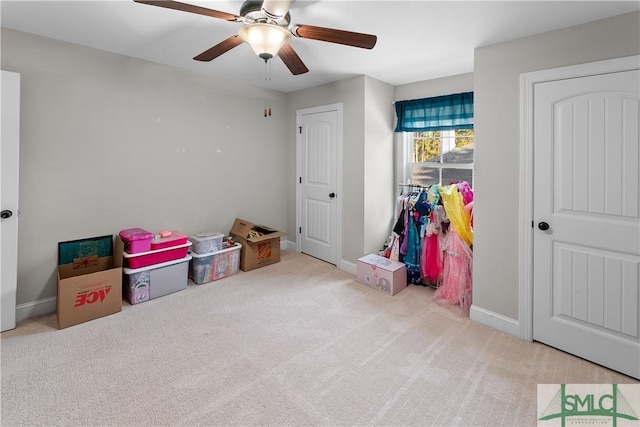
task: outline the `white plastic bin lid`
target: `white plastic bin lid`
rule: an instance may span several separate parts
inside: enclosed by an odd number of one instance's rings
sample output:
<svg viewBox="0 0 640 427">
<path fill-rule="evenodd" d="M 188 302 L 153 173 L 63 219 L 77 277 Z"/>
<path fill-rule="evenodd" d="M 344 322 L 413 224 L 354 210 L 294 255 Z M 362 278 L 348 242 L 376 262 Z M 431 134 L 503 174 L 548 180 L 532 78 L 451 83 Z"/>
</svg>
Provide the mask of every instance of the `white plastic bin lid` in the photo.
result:
<svg viewBox="0 0 640 427">
<path fill-rule="evenodd" d="M 238 249 L 239 249 L 243 246 L 239 243 L 237 242 L 231 247 L 227 248 L 216 251 L 211 252 L 202 254 L 191 252 L 191 256 L 194 258 L 201 258 L 208 257 L 230 251 Z"/>
<path fill-rule="evenodd" d="M 123 268 L 123 273 L 129 275 L 141 272 L 155 269 L 181 263 L 190 261 L 192 259 L 191 255 L 188 255 L 183 258 L 178 259 L 152 265 L 136 269 Z"/>
<path fill-rule="evenodd" d="M 200 241 L 204 241 L 213 239 L 218 238 L 223 238 L 224 234 L 217 232 L 200 232 L 202 233 L 197 233 L 189 236 L 189 240 Z"/>
</svg>

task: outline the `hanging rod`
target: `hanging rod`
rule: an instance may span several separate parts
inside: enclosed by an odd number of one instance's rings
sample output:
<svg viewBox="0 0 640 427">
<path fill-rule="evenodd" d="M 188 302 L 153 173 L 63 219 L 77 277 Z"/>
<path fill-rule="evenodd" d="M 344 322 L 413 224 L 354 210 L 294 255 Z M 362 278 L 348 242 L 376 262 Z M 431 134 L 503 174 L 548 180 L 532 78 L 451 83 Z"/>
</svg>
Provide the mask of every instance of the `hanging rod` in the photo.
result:
<svg viewBox="0 0 640 427">
<path fill-rule="evenodd" d="M 398 183 L 398 186 L 405 187 L 423 188 L 424 189 L 428 188 L 431 186 L 426 186 L 418 184 L 408 184 Z"/>
</svg>

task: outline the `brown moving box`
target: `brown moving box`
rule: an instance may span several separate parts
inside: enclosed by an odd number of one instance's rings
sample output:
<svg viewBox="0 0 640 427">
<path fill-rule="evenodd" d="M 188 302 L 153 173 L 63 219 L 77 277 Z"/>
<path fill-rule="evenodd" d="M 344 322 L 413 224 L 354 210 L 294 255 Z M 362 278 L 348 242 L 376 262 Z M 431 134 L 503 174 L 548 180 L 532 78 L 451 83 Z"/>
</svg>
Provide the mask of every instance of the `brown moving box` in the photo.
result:
<svg viewBox="0 0 640 427">
<path fill-rule="evenodd" d="M 240 261 L 240 269 L 243 271 L 249 271 L 257 268 L 276 263 L 280 261 L 280 237 L 287 234 L 286 233 L 261 225 L 256 225 L 248 221 L 242 219 L 236 218 L 230 233 L 242 245 Z"/>
<path fill-rule="evenodd" d="M 122 305 L 122 267 L 114 267 L 113 255 L 102 256 L 99 250 L 93 250 L 101 244 L 107 244 L 112 245 L 112 236 L 104 236 L 99 238 L 87 239 L 59 243 L 59 259 L 57 285 L 57 316 L 59 329 L 64 328 L 121 311 Z"/>
</svg>

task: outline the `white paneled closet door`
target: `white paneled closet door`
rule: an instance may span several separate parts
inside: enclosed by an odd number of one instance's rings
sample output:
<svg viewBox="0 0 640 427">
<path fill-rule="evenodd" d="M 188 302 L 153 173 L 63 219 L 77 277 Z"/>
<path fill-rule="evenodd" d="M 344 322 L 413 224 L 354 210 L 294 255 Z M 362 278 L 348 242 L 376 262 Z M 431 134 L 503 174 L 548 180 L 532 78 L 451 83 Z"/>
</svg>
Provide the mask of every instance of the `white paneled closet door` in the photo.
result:
<svg viewBox="0 0 640 427">
<path fill-rule="evenodd" d="M 337 108 L 329 106 L 302 110 L 298 116 L 299 130 L 298 139 L 299 143 L 300 197 L 300 251 L 335 265 L 337 264 L 338 242 L 338 197 L 342 196 L 338 194 L 338 146 L 340 113 Z"/>
<path fill-rule="evenodd" d="M 634 377 L 640 379 L 640 297 L 639 286 L 640 274 L 639 129 L 640 71 L 634 70 L 540 83 L 534 88 L 534 263 L 533 294 L 534 300 L 533 339 L 539 341 Z"/>
</svg>

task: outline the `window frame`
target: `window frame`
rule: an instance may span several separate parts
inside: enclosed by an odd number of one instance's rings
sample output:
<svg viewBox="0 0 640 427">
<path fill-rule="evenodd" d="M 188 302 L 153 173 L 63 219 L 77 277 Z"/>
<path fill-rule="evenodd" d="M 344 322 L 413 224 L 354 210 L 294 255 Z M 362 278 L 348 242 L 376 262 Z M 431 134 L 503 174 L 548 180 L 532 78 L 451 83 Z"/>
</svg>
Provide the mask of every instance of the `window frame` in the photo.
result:
<svg viewBox="0 0 640 427">
<path fill-rule="evenodd" d="M 458 169 L 471 170 L 472 178 L 470 185 L 474 182 L 474 162 L 468 163 L 447 163 L 442 161 L 442 157 L 444 153 L 440 152 L 440 161 L 417 162 L 413 162 L 413 143 L 416 138 L 416 134 L 421 132 L 402 132 L 397 134 L 397 169 L 398 187 L 397 196 L 401 193 L 403 184 L 412 184 L 413 167 L 425 167 L 438 169 L 438 181 L 441 186 L 443 169 Z M 455 137 L 455 130 L 441 130 L 441 139 L 448 137 Z M 474 134 L 474 144 L 475 142 L 475 132 Z"/>
</svg>

